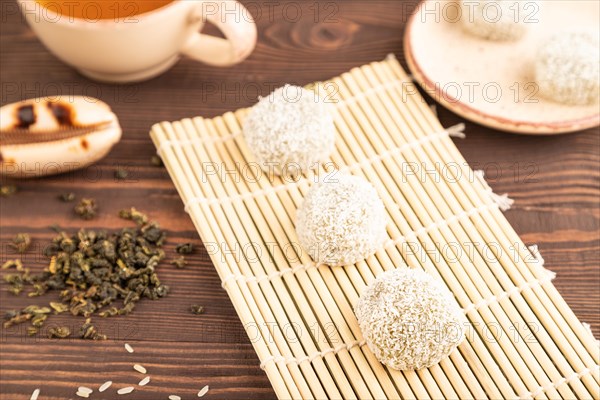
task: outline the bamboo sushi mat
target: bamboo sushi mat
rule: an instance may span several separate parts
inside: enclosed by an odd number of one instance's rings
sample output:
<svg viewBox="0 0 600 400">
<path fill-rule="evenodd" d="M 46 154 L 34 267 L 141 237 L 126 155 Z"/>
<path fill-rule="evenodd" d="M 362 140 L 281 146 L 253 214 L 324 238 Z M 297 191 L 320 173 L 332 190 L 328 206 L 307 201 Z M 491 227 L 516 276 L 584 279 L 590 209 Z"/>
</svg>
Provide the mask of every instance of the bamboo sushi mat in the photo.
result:
<svg viewBox="0 0 600 400">
<path fill-rule="evenodd" d="M 336 150 L 320 170 L 306 175 L 269 179 L 255 165 L 241 135 L 241 123 L 248 110 L 237 110 L 212 119 L 198 118 L 156 124 L 150 133 L 219 274 L 279 399 L 371 398 L 465 399 L 536 398 L 600 398 L 599 344 L 571 310 L 550 281 L 554 275 L 545 268 L 536 247 L 525 247 L 502 213 L 510 199 L 493 193 L 480 174 L 471 170 L 449 136 L 460 136 L 461 127 L 445 129 L 418 93 L 396 59 L 392 57 L 360 67 L 312 88 L 335 102 Z M 431 368 L 414 371 L 396 371 L 380 364 L 364 342 L 352 309 L 362 291 L 381 271 L 404 267 L 421 268 L 442 280 L 453 293 L 464 311 L 466 339 L 449 357 Z M 296 211 L 310 185 L 320 176 L 334 173 L 338 169 L 364 177 L 375 186 L 388 211 L 388 245 L 371 257 L 352 266 L 336 268 L 315 265 L 297 244 L 294 225 Z"/>
</svg>

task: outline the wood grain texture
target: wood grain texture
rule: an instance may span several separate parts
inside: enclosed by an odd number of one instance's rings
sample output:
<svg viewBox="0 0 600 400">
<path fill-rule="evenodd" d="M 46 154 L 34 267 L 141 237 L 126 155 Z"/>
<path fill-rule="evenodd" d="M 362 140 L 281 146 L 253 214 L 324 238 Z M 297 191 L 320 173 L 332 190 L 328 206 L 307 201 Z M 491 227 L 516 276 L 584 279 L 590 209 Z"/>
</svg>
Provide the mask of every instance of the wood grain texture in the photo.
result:
<svg viewBox="0 0 600 400">
<path fill-rule="evenodd" d="M 215 69 L 184 59 L 166 74 L 145 83 L 122 86 L 100 84 L 87 80 L 49 54 L 22 20 L 13 0 L 1 0 L 0 65 L 2 86 L 0 104 L 43 95 L 80 94 L 98 97 L 110 104 L 119 117 L 125 133 L 123 139 L 106 158 L 91 168 L 54 177 L 16 182 L 20 192 L 0 202 L 2 261 L 14 257 L 6 245 L 15 232 L 30 232 L 35 244 L 23 260 L 33 269 L 43 268 L 42 246 L 53 236 L 47 225 L 57 223 L 71 232 L 81 227 L 112 229 L 126 225 L 115 214 L 122 208 L 136 206 L 161 223 L 168 233 L 167 253 L 172 255 L 175 244 L 185 241 L 201 242 L 165 170 L 148 164 L 154 148 L 147 134 L 152 123 L 199 115 L 210 117 L 253 104 L 257 97 L 284 83 L 304 84 L 329 78 L 393 52 L 402 60 L 402 29 L 417 1 L 400 2 L 372 1 L 367 8 L 361 1 L 247 2 L 259 25 L 259 45 L 247 61 L 233 68 Z M 265 374 L 260 369 L 249 338 L 232 307 L 204 248 L 189 257 L 189 267 L 179 271 L 166 263 L 159 268 L 161 279 L 173 289 L 171 295 L 157 302 L 142 301 L 130 317 L 95 321 L 111 338 L 105 342 L 61 341 L 26 337 L 23 326 L 0 330 L 0 397 L 10 399 L 27 399 L 36 386 L 42 389 L 41 399 L 71 398 L 80 384 L 95 388 L 110 378 L 118 388 L 138 382 L 142 377 L 130 367 L 135 361 L 147 366 L 152 383 L 127 397 L 137 399 L 162 399 L 173 393 L 189 399 L 206 383 L 212 388 L 207 398 L 275 398 Z M 506 216 L 527 244 L 538 243 L 548 268 L 557 272 L 556 286 L 581 320 L 590 323 L 594 332 L 600 332 L 600 207 L 600 139 L 598 129 L 557 137 L 530 137 L 507 134 L 467 123 L 467 138 L 456 143 L 473 169 L 484 169 L 492 187 L 499 193 L 507 192 L 517 201 Z M 96 198 L 101 206 L 97 220 L 80 221 L 72 214 L 72 204 L 59 202 L 56 194 L 67 191 Z M 0 285 L 0 312 L 52 298 L 54 294 L 35 300 L 9 295 L 3 281 Z M 460 118 L 437 105 L 438 114 L 445 127 L 461 122 Z M 206 306 L 206 314 L 195 317 L 187 311 L 193 302 Z M 48 322 L 79 326 L 81 320 L 62 316 Z M 128 181 L 118 181 L 113 176 L 116 167 L 129 169 Z M 128 355 L 123 348 L 124 341 L 133 345 L 137 352 Z"/>
</svg>

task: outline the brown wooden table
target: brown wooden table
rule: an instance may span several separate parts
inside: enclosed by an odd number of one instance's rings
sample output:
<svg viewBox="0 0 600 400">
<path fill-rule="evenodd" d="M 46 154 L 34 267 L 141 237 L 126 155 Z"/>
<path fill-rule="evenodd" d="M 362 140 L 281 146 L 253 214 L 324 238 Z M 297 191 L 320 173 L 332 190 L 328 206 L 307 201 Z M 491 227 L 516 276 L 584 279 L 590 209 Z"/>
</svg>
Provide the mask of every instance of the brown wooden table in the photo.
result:
<svg viewBox="0 0 600 400">
<path fill-rule="evenodd" d="M 232 68 L 212 68 L 184 59 L 164 75 L 147 82 L 123 86 L 100 84 L 87 80 L 49 54 L 20 17 L 12 0 L 2 0 L 0 60 L 2 105 L 25 98 L 59 94 L 81 94 L 98 97 L 114 107 L 125 132 L 122 140 L 105 159 L 89 169 L 47 178 L 16 182 L 20 192 L 0 201 L 2 262 L 14 256 L 7 248 L 8 240 L 19 231 L 31 233 L 35 246 L 23 257 L 26 264 L 36 270 L 44 267 L 41 248 L 54 234 L 47 227 L 55 222 L 73 233 L 81 227 L 111 229 L 125 225 L 116 215 L 121 208 L 136 206 L 160 222 L 169 234 L 168 253 L 181 241 L 192 241 L 202 248 L 188 258 L 190 266 L 180 271 L 165 263 L 159 270 L 164 282 L 172 287 L 172 293 L 162 301 L 142 301 L 130 317 L 94 320 L 109 337 L 108 341 L 50 340 L 43 335 L 27 338 L 24 325 L 1 330 L 0 391 L 2 399 L 28 399 L 34 388 L 41 388 L 40 400 L 72 398 L 79 384 L 95 388 L 110 378 L 119 387 L 137 383 L 142 377 L 130 367 L 134 361 L 146 365 L 152 378 L 151 385 L 126 397 L 138 399 L 162 399 L 173 393 L 191 399 L 202 386 L 210 384 L 209 398 L 267 399 L 275 397 L 251 344 L 229 300 L 165 169 L 151 166 L 149 160 L 155 150 L 147 133 L 154 122 L 199 115 L 210 117 L 255 103 L 257 96 L 285 83 L 301 84 L 326 79 L 394 52 L 403 61 L 402 46 L 403 28 L 416 2 L 373 1 L 273 2 L 246 2 L 258 21 L 259 45 L 247 61 Z M 581 320 L 590 323 L 594 332 L 600 332 L 600 287 L 599 131 L 593 130 L 555 137 L 536 137 L 507 134 L 467 123 L 467 138 L 456 143 L 474 169 L 484 169 L 493 188 L 500 193 L 508 192 L 516 203 L 506 215 L 526 244 L 538 243 L 548 268 L 557 272 L 556 286 Z M 70 191 L 99 200 L 100 216 L 89 222 L 78 219 L 72 212 L 72 204 L 59 202 L 57 194 Z M 0 286 L 0 312 L 53 298 L 54 294 L 33 300 L 8 294 L 3 280 Z M 460 118 L 438 105 L 439 118 L 446 127 L 461 122 Z M 116 181 L 113 171 L 120 166 L 129 170 L 127 181 Z M 54 322 L 70 324 L 77 330 L 81 319 L 57 316 Z M 193 302 L 207 307 L 205 315 L 192 315 L 188 309 Z M 125 341 L 136 349 L 131 355 L 122 348 Z"/>
</svg>

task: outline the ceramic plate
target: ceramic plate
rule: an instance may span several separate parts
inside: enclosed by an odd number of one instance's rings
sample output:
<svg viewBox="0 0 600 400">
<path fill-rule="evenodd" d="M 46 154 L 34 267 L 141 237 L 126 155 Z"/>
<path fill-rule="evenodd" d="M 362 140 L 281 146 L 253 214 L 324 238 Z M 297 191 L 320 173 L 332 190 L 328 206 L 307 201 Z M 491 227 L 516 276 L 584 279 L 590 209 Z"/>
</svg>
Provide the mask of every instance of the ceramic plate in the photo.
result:
<svg viewBox="0 0 600 400">
<path fill-rule="evenodd" d="M 470 34 L 462 29 L 460 10 L 457 1 L 425 0 L 420 4 L 408 23 L 404 42 L 406 58 L 414 78 L 436 101 L 465 118 L 490 127 L 506 131 L 529 134 L 556 134 L 576 131 L 598 126 L 600 122 L 599 105 L 573 106 L 556 103 L 540 95 L 534 78 L 533 67 L 539 44 L 547 37 L 562 29 L 573 27 L 599 29 L 600 1 L 540 1 L 529 7 L 525 16 L 530 24 L 526 35 L 518 41 L 506 42 L 489 41 Z"/>
</svg>

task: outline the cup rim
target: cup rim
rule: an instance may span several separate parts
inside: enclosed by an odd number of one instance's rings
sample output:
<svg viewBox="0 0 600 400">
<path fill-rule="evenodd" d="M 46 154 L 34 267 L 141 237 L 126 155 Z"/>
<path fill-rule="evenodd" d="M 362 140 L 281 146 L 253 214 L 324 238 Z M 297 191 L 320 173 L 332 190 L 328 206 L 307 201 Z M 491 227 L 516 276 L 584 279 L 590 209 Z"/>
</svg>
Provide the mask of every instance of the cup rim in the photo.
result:
<svg viewBox="0 0 600 400">
<path fill-rule="evenodd" d="M 59 13 L 41 4 L 36 0 L 16 0 L 21 5 L 32 3 L 38 3 L 40 7 L 44 8 L 53 21 L 56 20 L 56 23 L 68 24 L 80 27 L 85 27 L 89 29 L 100 28 L 105 27 L 111 23 L 114 27 L 124 27 L 131 26 L 131 24 L 123 23 L 120 18 L 117 23 L 114 19 L 108 19 L 88 20 Z M 154 19 L 164 12 L 183 6 L 187 2 L 183 0 L 171 0 L 171 2 L 160 7 L 149 11 L 131 16 L 131 18 L 135 18 L 139 21 L 143 20 Z M 198 1 L 200 4 L 202 1 Z"/>
</svg>

